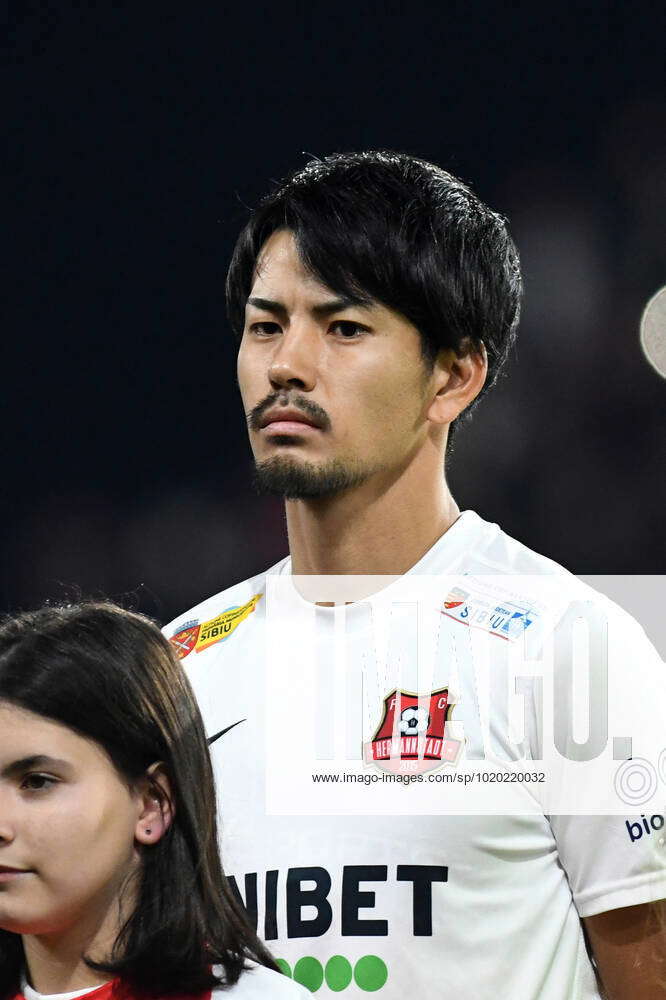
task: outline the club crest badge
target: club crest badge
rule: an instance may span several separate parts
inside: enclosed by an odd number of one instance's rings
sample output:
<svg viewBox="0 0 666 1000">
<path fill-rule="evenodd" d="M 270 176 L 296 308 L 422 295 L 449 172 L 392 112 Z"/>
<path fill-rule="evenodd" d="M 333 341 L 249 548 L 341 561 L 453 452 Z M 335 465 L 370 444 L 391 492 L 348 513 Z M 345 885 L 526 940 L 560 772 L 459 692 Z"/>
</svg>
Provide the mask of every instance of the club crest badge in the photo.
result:
<svg viewBox="0 0 666 1000">
<path fill-rule="evenodd" d="M 454 705 L 449 699 L 448 687 L 431 692 L 427 700 L 423 695 L 419 702 L 419 695 L 395 689 L 385 697 L 382 718 L 372 740 L 364 745 L 364 761 L 392 773 L 421 773 L 438 768 L 446 764 L 455 765 L 458 761 L 464 741 L 449 737 L 444 731 Z"/>
</svg>

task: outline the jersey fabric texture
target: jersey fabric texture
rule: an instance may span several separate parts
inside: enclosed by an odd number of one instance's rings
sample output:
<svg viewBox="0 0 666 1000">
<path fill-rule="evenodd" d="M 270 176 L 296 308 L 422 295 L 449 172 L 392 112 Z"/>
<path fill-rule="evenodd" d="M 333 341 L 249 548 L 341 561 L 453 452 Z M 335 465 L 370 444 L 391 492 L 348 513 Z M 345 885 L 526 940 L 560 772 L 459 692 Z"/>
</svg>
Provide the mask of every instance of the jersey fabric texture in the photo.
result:
<svg viewBox="0 0 666 1000">
<path fill-rule="evenodd" d="M 579 918 L 666 897 L 666 866 L 658 849 L 658 825 L 639 837 L 634 817 L 520 814 L 520 792 L 504 816 L 266 816 L 263 737 L 265 670 L 278 671 L 288 687 L 290 663 L 273 659 L 266 645 L 266 576 L 292 574 L 288 557 L 265 573 L 231 587 L 175 619 L 164 631 L 178 652 L 195 691 L 209 736 L 226 731 L 211 748 L 218 784 L 223 863 L 227 873 L 265 941 L 292 977 L 320 996 L 393 998 L 406 995 L 453 996 L 462 1000 L 590 1000 L 601 996 Z M 472 512 L 466 511 L 409 573 L 456 578 L 461 586 L 440 597 L 449 611 L 442 619 L 448 629 L 462 629 L 461 612 L 477 577 L 498 573 L 499 588 L 504 574 L 549 581 L 554 604 L 581 590 L 603 604 L 613 629 L 632 654 L 628 665 L 648 702 L 652 688 L 663 687 L 659 659 L 639 625 L 627 614 L 553 562 L 536 554 Z M 504 629 L 525 628 L 535 595 L 514 593 Z M 329 608 L 316 609 L 324 632 Z M 436 687 L 448 685 L 445 660 Z M 465 700 L 465 677 L 457 700 Z M 655 725 L 664 718 L 656 704 Z"/>
<path fill-rule="evenodd" d="M 194 996 L 173 996 L 168 1000 L 213 1000 L 230 997 L 234 1000 L 305 1000 L 310 994 L 304 989 L 284 976 L 262 966 L 252 966 L 242 973 L 238 981 L 232 986 L 222 989 L 218 989 Z M 75 1000 L 79 997 L 89 1000 L 134 1000 L 133 995 L 116 979 L 98 988 L 59 994 L 40 994 L 26 984 L 14 1000 Z"/>
</svg>

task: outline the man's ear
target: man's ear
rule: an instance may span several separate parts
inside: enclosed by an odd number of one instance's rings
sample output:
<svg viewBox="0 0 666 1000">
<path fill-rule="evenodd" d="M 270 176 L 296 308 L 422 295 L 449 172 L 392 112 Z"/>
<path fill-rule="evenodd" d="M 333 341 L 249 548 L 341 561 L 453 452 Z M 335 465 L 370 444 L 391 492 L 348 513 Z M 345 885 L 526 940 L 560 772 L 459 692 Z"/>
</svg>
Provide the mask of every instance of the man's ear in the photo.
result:
<svg viewBox="0 0 666 1000">
<path fill-rule="evenodd" d="M 140 812 L 135 829 L 135 838 L 140 844 L 150 845 L 158 842 L 166 832 L 171 824 L 174 814 L 173 796 L 169 780 L 162 762 L 156 762 L 149 767 L 145 776 L 138 782 L 137 790 Z"/>
<path fill-rule="evenodd" d="M 429 406 L 427 416 L 433 423 L 442 425 L 449 424 L 473 402 L 480 392 L 486 380 L 488 367 L 486 347 L 482 342 L 478 350 L 470 344 L 464 354 L 458 356 L 452 348 L 440 351 L 436 359 L 432 375 L 435 394 Z"/>
</svg>

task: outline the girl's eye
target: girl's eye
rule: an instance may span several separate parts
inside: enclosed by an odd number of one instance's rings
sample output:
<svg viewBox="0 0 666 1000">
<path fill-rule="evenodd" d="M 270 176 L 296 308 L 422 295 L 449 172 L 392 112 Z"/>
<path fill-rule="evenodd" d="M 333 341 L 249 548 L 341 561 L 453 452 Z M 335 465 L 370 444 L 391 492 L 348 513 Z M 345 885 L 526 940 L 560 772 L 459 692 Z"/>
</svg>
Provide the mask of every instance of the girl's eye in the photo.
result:
<svg viewBox="0 0 666 1000">
<path fill-rule="evenodd" d="M 30 791 L 42 791 L 56 784 L 57 779 L 45 774 L 36 773 L 32 773 L 24 776 L 21 784 L 21 788 Z"/>
<path fill-rule="evenodd" d="M 363 334 L 368 332 L 367 328 L 353 321 L 349 321 L 339 320 L 332 324 L 331 329 L 332 331 L 340 334 L 342 339 L 359 339 Z"/>
</svg>

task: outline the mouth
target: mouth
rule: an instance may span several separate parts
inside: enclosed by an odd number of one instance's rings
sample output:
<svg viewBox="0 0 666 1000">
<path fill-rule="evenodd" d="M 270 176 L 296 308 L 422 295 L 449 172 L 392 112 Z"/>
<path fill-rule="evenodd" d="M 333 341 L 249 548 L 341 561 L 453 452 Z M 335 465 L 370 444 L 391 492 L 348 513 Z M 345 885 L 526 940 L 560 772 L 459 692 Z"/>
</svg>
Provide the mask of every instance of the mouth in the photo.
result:
<svg viewBox="0 0 666 1000">
<path fill-rule="evenodd" d="M 283 408 L 268 411 L 261 420 L 260 429 L 271 434 L 300 434 L 322 430 L 321 426 L 313 419 L 308 417 L 300 410 Z"/>
<path fill-rule="evenodd" d="M 0 884 L 6 882 L 13 880 L 21 875 L 30 873 L 30 870 L 13 868 L 6 866 L 0 866 Z"/>
</svg>

